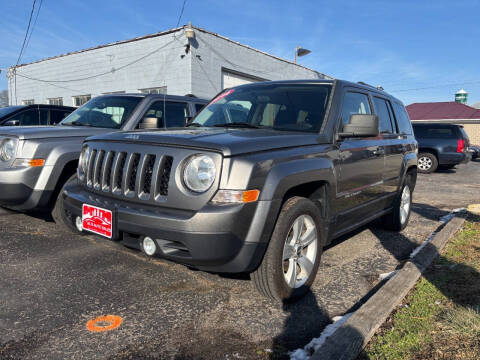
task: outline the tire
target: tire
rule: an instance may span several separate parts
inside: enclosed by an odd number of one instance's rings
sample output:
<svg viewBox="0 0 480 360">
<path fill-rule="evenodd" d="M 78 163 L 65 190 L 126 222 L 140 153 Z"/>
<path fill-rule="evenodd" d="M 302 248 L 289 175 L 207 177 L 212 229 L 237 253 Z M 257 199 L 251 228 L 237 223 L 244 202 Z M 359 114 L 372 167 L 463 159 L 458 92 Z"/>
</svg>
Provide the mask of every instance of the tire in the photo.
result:
<svg viewBox="0 0 480 360">
<path fill-rule="evenodd" d="M 394 231 L 401 231 L 407 227 L 411 212 L 412 198 L 414 186 L 413 181 L 413 177 L 411 174 L 407 174 L 403 185 L 400 191 L 396 196 L 393 205 L 393 211 L 387 214 L 383 218 L 383 224 L 386 229 Z"/>
<path fill-rule="evenodd" d="M 424 153 L 420 153 L 418 156 L 418 167 L 417 165 L 418 172 L 423 173 L 431 173 L 437 170 L 438 166 L 438 161 L 435 155 L 431 153 L 426 152 Z"/>
<path fill-rule="evenodd" d="M 72 231 L 76 233 L 79 232 L 73 223 L 73 219 L 67 216 L 64 207 L 62 195 L 64 189 L 69 185 L 76 181 L 76 174 L 74 174 L 67 178 L 67 179 L 61 186 L 60 190 L 58 193 L 52 208 L 51 215 L 55 223 L 59 226 L 66 230 Z"/>
<path fill-rule="evenodd" d="M 312 201 L 301 197 L 292 197 L 285 202 L 279 215 L 269 244 L 262 262 L 256 271 L 252 272 L 252 278 L 257 289 L 261 294 L 276 301 L 288 302 L 300 297 L 308 291 L 316 276 L 323 248 L 323 223 L 319 209 Z M 293 286 L 286 283 L 288 278 Z M 299 245 L 303 240 L 303 246 Z M 296 233 L 301 235 L 296 237 Z M 298 238 L 298 243 L 294 240 Z"/>
</svg>

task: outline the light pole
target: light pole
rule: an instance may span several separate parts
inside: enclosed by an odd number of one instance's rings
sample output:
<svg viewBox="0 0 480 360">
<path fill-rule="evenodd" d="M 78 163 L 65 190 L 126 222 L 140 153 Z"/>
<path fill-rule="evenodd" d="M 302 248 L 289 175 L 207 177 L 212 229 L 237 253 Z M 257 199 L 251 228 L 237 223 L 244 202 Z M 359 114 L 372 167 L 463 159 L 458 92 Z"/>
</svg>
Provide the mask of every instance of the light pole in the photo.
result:
<svg viewBox="0 0 480 360">
<path fill-rule="evenodd" d="M 311 53 L 311 51 L 300 46 L 297 46 L 295 49 L 295 63 L 297 63 L 297 56 L 300 57 L 304 56 L 310 53 Z"/>
</svg>

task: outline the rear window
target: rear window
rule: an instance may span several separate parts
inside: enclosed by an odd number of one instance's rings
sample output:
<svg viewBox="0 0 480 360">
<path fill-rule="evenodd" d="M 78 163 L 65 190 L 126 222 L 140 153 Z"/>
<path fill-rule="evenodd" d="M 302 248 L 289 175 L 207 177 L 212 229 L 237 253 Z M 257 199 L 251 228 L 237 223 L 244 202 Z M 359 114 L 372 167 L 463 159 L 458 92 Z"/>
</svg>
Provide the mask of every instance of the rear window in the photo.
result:
<svg viewBox="0 0 480 360">
<path fill-rule="evenodd" d="M 413 134 L 411 122 L 407 112 L 404 107 L 404 106 L 398 103 L 394 102 L 393 105 L 395 116 L 396 118 L 399 131 L 400 134 L 412 135 Z"/>
<path fill-rule="evenodd" d="M 270 84 L 268 85 L 243 87 L 227 90 L 209 103 L 197 116 L 192 122 L 204 126 L 223 126 L 232 123 L 240 123 L 265 128 L 290 131 L 319 132 L 323 123 L 331 87 L 330 85 L 284 84 Z"/>
<path fill-rule="evenodd" d="M 458 136 L 456 136 L 453 128 L 449 127 L 438 127 L 418 126 L 414 126 L 414 132 L 416 137 L 423 138 L 455 138 Z"/>
</svg>

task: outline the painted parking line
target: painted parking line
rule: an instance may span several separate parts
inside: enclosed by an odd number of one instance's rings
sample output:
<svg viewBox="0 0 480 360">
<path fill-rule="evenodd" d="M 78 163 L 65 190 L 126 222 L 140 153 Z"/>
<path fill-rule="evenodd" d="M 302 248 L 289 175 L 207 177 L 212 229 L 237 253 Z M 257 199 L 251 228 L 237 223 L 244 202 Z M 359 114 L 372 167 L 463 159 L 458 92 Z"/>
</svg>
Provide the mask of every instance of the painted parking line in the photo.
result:
<svg viewBox="0 0 480 360">
<path fill-rule="evenodd" d="M 115 329 L 119 327 L 123 321 L 122 317 L 114 315 L 107 315 L 105 316 L 101 316 L 87 322 L 86 327 L 88 331 L 93 332 L 99 332 L 110 331 Z"/>
</svg>

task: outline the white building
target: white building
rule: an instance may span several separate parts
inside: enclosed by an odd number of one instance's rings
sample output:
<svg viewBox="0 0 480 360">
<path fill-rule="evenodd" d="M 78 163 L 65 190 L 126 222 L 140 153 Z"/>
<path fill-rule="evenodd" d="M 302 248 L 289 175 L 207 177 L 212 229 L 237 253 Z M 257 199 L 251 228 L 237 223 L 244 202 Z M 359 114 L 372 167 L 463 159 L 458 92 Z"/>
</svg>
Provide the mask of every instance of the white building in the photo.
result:
<svg viewBox="0 0 480 360">
<path fill-rule="evenodd" d="M 287 60 L 279 58 L 208 31 L 187 25 L 175 29 L 65 54 L 10 68 L 7 74 L 10 104 L 47 103 L 80 106 L 92 97 L 108 93 L 120 93 L 151 92 L 178 95 L 192 94 L 198 97 L 209 99 L 224 88 L 255 81 L 293 79 L 330 79 L 331 77 Z"/>
</svg>

